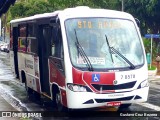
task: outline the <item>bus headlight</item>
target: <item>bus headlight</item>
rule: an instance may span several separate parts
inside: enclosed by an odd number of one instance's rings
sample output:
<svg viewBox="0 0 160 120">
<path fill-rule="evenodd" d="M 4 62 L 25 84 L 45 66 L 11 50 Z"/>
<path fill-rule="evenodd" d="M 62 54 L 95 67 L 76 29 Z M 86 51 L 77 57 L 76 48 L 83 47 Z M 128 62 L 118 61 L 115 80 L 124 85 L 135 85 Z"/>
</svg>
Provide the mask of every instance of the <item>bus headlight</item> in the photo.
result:
<svg viewBox="0 0 160 120">
<path fill-rule="evenodd" d="M 78 92 L 89 92 L 91 90 L 88 91 L 87 87 L 86 86 L 74 84 L 68 83 L 67 86 L 71 91 Z"/>
<path fill-rule="evenodd" d="M 141 82 L 138 88 L 138 89 L 141 88 L 149 86 L 148 81 L 149 80 L 145 80 Z"/>
</svg>

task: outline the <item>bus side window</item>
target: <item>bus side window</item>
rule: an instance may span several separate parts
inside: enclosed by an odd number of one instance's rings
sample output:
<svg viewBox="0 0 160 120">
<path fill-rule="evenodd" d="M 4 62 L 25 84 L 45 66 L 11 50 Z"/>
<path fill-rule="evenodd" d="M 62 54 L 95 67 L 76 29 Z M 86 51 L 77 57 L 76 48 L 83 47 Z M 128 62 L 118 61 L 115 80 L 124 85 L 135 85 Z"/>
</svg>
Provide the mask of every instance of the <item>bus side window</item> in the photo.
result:
<svg viewBox="0 0 160 120">
<path fill-rule="evenodd" d="M 26 32 L 27 34 L 26 28 L 26 24 L 23 24 L 19 25 L 19 33 L 20 33 L 19 37 L 26 37 Z"/>
<path fill-rule="evenodd" d="M 55 56 L 55 47 L 56 37 L 57 31 L 56 33 L 56 28 L 54 26 L 52 29 L 52 33 L 51 46 L 51 55 L 54 56 Z"/>
<path fill-rule="evenodd" d="M 20 24 L 18 28 L 19 30 L 18 43 L 18 51 L 21 51 L 26 52 L 26 48 L 27 46 L 26 41 L 27 29 L 27 25 L 25 24 Z"/>
<path fill-rule="evenodd" d="M 31 52 L 37 54 L 38 54 L 38 40 L 35 38 L 30 38 L 26 39 L 29 41 L 27 41 L 28 47 L 27 46 L 28 50 L 26 51 Z"/>
<path fill-rule="evenodd" d="M 33 23 L 29 23 L 27 29 L 27 34 L 28 32 L 27 39 L 27 52 L 29 52 L 33 53 L 38 54 L 38 41 L 36 37 L 35 30 L 35 24 Z"/>
<path fill-rule="evenodd" d="M 54 27 L 53 26 L 52 35 L 52 47 L 51 45 L 52 49 L 51 52 L 52 50 L 52 56 L 60 58 L 63 58 L 63 54 L 62 39 L 61 30 L 59 26 L 57 27 L 58 26 Z"/>
<path fill-rule="evenodd" d="M 27 27 L 27 33 L 28 33 L 27 37 L 36 37 L 35 31 L 36 33 L 35 28 L 35 23 L 29 23 Z"/>
<path fill-rule="evenodd" d="M 57 37 L 59 42 L 58 47 L 58 51 L 59 57 L 63 59 L 64 55 L 63 48 L 62 36 L 61 32 L 61 28 L 59 26 L 58 30 L 58 34 Z"/>
</svg>

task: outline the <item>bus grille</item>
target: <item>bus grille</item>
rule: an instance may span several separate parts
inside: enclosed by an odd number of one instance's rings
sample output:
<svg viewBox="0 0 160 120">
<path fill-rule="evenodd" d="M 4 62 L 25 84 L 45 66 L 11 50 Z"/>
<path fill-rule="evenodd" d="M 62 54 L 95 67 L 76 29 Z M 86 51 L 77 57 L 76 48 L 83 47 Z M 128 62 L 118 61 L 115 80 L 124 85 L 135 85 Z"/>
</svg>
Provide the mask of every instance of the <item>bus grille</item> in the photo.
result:
<svg viewBox="0 0 160 120">
<path fill-rule="evenodd" d="M 128 97 L 119 98 L 113 99 L 96 99 L 94 100 L 98 103 L 108 102 L 117 101 L 126 101 L 130 100 L 135 96 L 130 96 Z"/>
<path fill-rule="evenodd" d="M 102 84 L 104 85 L 100 84 L 91 84 L 96 90 L 100 91 L 103 90 L 101 91 L 110 90 L 117 90 L 128 89 L 133 88 L 136 83 L 136 81 L 132 81 L 134 82 L 125 83 L 116 85 L 106 85 Z"/>
</svg>

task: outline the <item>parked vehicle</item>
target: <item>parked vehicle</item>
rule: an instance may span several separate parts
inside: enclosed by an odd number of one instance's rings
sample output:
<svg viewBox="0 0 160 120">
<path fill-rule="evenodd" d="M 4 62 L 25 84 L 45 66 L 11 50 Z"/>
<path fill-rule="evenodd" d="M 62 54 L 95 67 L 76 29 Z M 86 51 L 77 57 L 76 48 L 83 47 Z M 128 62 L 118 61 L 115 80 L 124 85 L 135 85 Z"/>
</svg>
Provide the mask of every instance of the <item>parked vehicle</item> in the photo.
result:
<svg viewBox="0 0 160 120">
<path fill-rule="evenodd" d="M 0 51 L 3 51 L 4 49 L 4 44 L 6 43 L 1 41 L 0 44 Z"/>
<path fill-rule="evenodd" d="M 0 46 L 0 51 L 7 52 L 8 54 L 9 50 L 9 44 L 7 43 L 1 43 Z"/>
</svg>

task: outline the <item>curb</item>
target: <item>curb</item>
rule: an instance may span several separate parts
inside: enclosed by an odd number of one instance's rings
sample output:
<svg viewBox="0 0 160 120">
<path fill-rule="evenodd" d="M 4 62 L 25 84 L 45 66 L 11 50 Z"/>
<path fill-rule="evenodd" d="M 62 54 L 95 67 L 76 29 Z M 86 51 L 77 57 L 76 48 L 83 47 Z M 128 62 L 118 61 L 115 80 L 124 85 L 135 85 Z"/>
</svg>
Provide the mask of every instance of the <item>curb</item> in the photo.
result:
<svg viewBox="0 0 160 120">
<path fill-rule="evenodd" d="M 0 111 L 17 111 L 14 107 L 5 100 L 1 95 L 0 93 L 0 102 L 1 108 L 0 106 Z"/>
</svg>

